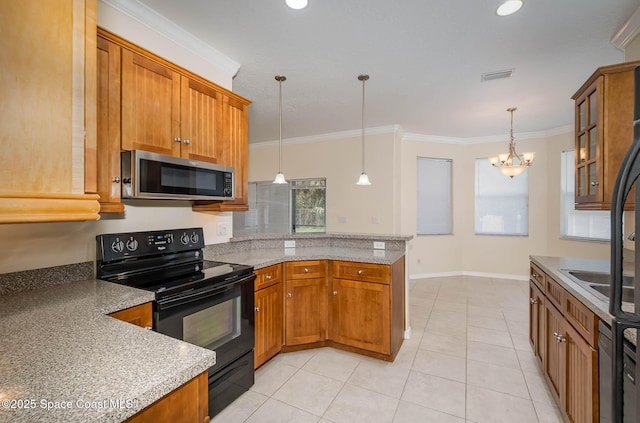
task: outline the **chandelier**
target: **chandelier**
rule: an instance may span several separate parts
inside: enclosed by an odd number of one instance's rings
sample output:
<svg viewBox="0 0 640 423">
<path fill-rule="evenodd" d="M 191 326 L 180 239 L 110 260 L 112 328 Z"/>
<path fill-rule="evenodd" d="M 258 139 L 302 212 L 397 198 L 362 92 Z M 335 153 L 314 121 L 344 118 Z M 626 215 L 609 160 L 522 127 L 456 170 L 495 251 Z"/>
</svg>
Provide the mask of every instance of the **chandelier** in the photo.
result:
<svg viewBox="0 0 640 423">
<path fill-rule="evenodd" d="M 514 107 L 506 109 L 511 115 L 511 124 L 510 135 L 509 152 L 488 158 L 491 165 L 498 168 L 503 174 L 512 178 L 522 173 L 532 164 L 535 157 L 535 152 L 526 152 L 520 155 L 516 152 L 513 131 L 513 112 L 518 109 Z"/>
</svg>

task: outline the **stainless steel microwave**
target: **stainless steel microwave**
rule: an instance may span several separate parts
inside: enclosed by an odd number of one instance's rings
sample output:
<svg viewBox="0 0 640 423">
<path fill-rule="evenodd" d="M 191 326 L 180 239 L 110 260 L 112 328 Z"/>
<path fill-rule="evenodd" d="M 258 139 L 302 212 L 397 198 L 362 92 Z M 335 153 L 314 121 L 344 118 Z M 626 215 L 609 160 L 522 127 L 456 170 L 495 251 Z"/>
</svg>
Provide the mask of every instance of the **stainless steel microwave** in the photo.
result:
<svg viewBox="0 0 640 423">
<path fill-rule="evenodd" d="M 126 199 L 168 199 L 191 200 L 231 200 L 235 198 L 234 176 L 234 168 L 201 161 L 197 161 L 138 150 L 121 152 L 121 169 L 122 187 L 121 198 Z"/>
</svg>

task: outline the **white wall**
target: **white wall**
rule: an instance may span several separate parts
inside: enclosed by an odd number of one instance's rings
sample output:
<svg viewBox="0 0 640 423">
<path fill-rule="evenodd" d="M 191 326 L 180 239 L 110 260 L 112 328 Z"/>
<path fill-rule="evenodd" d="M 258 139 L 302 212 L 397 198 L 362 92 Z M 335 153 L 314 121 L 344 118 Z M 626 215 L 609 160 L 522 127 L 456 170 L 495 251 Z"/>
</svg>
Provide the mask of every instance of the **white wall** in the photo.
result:
<svg viewBox="0 0 640 423">
<path fill-rule="evenodd" d="M 229 237 L 217 237 L 217 223 L 227 223 L 230 232 L 232 228 L 232 213 L 197 213 L 192 211 L 189 202 L 163 202 L 128 203 L 126 207 L 125 217 L 102 215 L 101 220 L 97 222 L 42 223 L 34 224 L 0 224 L 0 273 L 4 273 L 95 260 L 95 235 L 103 233 L 179 228 L 204 227 L 206 244 L 228 241 Z M 173 42 L 138 22 L 99 1 L 98 20 L 99 25 L 186 68 L 230 90 L 233 75 L 215 67 L 201 57 L 182 49 Z"/>
<path fill-rule="evenodd" d="M 344 138 L 335 138 L 334 136 L 316 137 L 310 140 L 284 141 L 282 157 L 282 169 L 287 180 L 320 177 L 327 177 L 327 210 L 326 223 L 328 232 L 369 233 L 389 234 L 396 232 L 395 225 L 399 217 L 394 199 L 395 186 L 393 161 L 396 139 L 394 126 L 381 130 L 372 130 L 375 134 L 367 133 L 365 139 L 365 169 L 372 183 L 372 186 L 358 186 L 356 183 L 361 172 L 361 136 L 354 136 L 350 133 Z M 249 146 L 249 181 L 268 181 L 273 179 L 278 170 L 278 143 L 263 143 Z"/>
</svg>

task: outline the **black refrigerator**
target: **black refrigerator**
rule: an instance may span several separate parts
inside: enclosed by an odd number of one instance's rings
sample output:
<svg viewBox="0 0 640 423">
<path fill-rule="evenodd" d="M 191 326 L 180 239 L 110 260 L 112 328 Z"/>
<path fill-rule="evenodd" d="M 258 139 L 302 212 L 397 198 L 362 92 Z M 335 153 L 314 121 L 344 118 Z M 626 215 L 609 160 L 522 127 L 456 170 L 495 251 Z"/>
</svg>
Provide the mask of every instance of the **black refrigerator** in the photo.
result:
<svg viewBox="0 0 640 423">
<path fill-rule="evenodd" d="M 624 333 L 627 329 L 635 336 L 640 328 L 640 245 L 636 244 L 635 253 L 635 265 L 634 274 L 638 276 L 634 281 L 635 287 L 634 298 L 635 308 L 631 311 L 627 306 L 625 311 L 622 306 L 623 278 L 623 221 L 624 203 L 631 190 L 635 189 L 636 202 L 640 201 L 640 183 L 635 183 L 640 175 L 640 66 L 634 70 L 634 87 L 633 142 L 624 158 L 617 177 L 612 200 L 611 213 L 611 293 L 609 307 L 609 312 L 613 316 L 611 329 L 612 335 L 612 361 L 611 384 L 612 388 L 611 403 L 611 419 L 612 423 L 640 422 L 640 407 L 634 407 L 633 416 L 624 415 L 624 398 L 640 405 L 640 389 L 635 389 L 634 383 L 634 392 L 624 392 L 624 384 L 629 388 L 629 384 L 624 383 L 625 377 L 637 380 L 638 375 L 634 369 L 634 376 L 625 371 L 625 344 Z M 635 224 L 636 230 L 640 229 L 640 213 L 635 212 Z M 635 363 L 640 363 L 640 348 L 635 348 Z M 640 235 L 634 239 L 640 241 Z"/>
</svg>

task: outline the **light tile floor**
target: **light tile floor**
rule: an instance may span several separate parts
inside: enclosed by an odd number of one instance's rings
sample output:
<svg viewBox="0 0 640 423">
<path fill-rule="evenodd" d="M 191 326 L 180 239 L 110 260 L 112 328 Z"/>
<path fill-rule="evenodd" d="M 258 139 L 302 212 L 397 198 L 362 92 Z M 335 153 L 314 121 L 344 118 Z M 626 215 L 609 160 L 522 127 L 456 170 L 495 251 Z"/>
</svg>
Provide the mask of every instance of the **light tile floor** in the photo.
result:
<svg viewBox="0 0 640 423">
<path fill-rule="evenodd" d="M 255 385 L 214 419 L 213 423 L 314 422 L 326 423 L 377 422 L 412 423 L 416 422 L 453 423 L 561 423 L 562 419 L 536 363 L 528 341 L 528 282 L 474 277 L 449 277 L 415 280 L 410 283 L 410 319 L 413 337 L 405 341 L 395 361 L 390 363 L 338 350 L 327 348 L 280 354 L 257 371 Z"/>
</svg>

